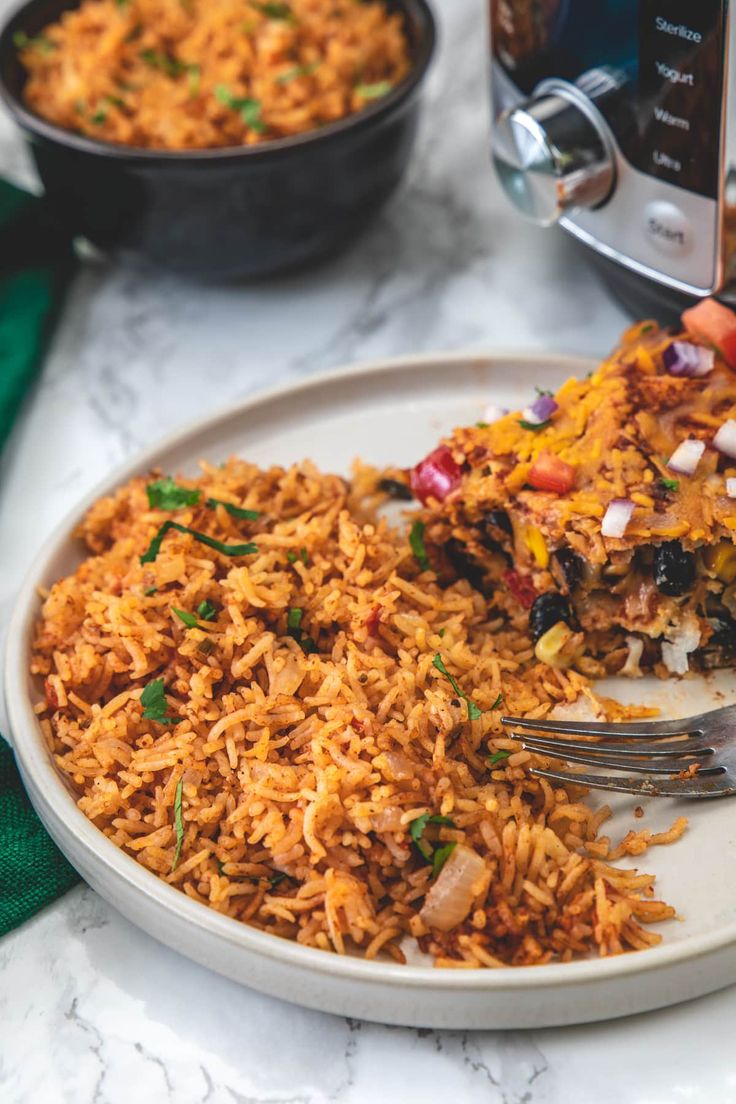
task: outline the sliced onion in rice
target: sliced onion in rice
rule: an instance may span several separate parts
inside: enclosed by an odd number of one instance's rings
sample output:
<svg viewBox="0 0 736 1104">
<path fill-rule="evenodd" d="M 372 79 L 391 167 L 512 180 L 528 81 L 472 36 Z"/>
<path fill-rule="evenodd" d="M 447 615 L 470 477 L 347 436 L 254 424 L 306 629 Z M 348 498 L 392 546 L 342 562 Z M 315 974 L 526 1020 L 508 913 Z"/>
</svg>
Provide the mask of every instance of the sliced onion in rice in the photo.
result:
<svg viewBox="0 0 736 1104">
<path fill-rule="evenodd" d="M 736 499 L 736 478 L 732 477 L 726 478 L 726 493 L 729 498 Z"/>
<path fill-rule="evenodd" d="M 708 348 L 688 342 L 674 342 L 664 350 L 663 359 L 668 372 L 674 376 L 694 378 L 704 376 L 712 372 L 715 362 L 713 349 Z"/>
<path fill-rule="evenodd" d="M 554 398 L 550 395 L 542 394 L 528 407 L 522 412 L 522 420 L 533 425 L 540 425 L 549 420 L 554 413 L 558 410 L 558 405 Z"/>
<path fill-rule="evenodd" d="M 691 438 L 685 440 L 679 444 L 670 458 L 667 462 L 667 467 L 679 473 L 693 475 L 705 450 L 705 442 Z"/>
<path fill-rule="evenodd" d="M 483 860 L 475 851 L 463 844 L 458 844 L 450 855 L 436 880 L 429 891 L 419 915 L 425 926 L 443 931 L 450 931 L 467 917 L 487 869 Z"/>
<path fill-rule="evenodd" d="M 736 420 L 732 419 L 728 419 L 718 430 L 713 439 L 713 444 L 715 448 L 722 453 L 732 458 L 736 458 Z"/>
<path fill-rule="evenodd" d="M 601 535 L 605 537 L 620 538 L 624 536 L 634 509 L 634 503 L 629 499 L 614 499 L 609 504 L 601 523 Z"/>
</svg>

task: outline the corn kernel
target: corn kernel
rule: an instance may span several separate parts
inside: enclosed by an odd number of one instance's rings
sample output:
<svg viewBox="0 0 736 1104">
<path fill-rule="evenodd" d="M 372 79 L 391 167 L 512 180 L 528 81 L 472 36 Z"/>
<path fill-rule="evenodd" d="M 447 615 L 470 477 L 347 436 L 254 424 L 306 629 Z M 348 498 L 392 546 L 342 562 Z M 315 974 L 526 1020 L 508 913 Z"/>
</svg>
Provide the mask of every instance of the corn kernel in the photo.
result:
<svg viewBox="0 0 736 1104">
<path fill-rule="evenodd" d="M 704 549 L 703 556 L 706 567 L 719 579 L 728 584 L 736 581 L 736 546 L 728 541 L 721 541 L 716 546 Z"/>
<path fill-rule="evenodd" d="M 530 526 L 527 530 L 525 538 L 527 546 L 532 553 L 536 562 L 540 569 L 546 569 L 549 562 L 549 553 L 543 535 L 537 528 Z"/>
<path fill-rule="evenodd" d="M 572 631 L 565 622 L 559 621 L 540 637 L 535 646 L 535 655 L 538 660 L 548 665 L 559 669 L 568 666 L 573 656 L 561 656 L 560 653 L 572 636 Z"/>
</svg>

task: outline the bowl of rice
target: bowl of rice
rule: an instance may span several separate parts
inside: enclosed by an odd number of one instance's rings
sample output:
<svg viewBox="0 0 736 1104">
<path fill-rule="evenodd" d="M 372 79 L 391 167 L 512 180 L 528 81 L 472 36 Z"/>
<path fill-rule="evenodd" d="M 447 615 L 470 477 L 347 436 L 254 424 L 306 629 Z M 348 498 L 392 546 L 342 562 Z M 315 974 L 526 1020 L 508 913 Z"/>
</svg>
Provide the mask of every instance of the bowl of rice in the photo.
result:
<svg viewBox="0 0 736 1104">
<path fill-rule="evenodd" d="M 8 21 L 0 34 L 0 94 L 26 138 L 57 220 L 104 252 L 207 280 L 254 278 L 291 269 L 335 252 L 354 239 L 397 187 L 408 163 L 419 117 L 421 85 L 434 49 L 435 23 L 425 0 L 291 0 L 277 3 L 243 0 L 29 0 Z"/>
</svg>

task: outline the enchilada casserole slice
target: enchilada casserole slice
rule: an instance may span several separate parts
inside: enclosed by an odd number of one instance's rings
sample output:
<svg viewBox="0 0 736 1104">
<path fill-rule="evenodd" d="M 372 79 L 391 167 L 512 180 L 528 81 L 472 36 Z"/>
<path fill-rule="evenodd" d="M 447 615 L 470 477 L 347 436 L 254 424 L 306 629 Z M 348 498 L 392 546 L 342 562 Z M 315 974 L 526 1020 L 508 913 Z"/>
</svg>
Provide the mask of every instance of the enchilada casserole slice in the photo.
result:
<svg viewBox="0 0 736 1104">
<path fill-rule="evenodd" d="M 664 331 L 654 322 L 639 323 L 624 334 L 621 346 L 588 379 L 569 379 L 555 395 L 540 391 L 526 409 L 458 430 L 413 470 L 410 485 L 425 507 L 425 540 L 434 566 L 441 572 L 465 576 L 502 613 L 516 620 L 527 617 L 537 658 L 555 667 L 574 666 L 590 674 L 617 673 L 636 675 L 648 669 L 681 674 L 689 669 L 730 665 L 736 655 L 736 373 L 728 362 L 735 359 L 736 317 L 722 305 L 707 300 L 683 316 L 687 331 Z"/>
</svg>

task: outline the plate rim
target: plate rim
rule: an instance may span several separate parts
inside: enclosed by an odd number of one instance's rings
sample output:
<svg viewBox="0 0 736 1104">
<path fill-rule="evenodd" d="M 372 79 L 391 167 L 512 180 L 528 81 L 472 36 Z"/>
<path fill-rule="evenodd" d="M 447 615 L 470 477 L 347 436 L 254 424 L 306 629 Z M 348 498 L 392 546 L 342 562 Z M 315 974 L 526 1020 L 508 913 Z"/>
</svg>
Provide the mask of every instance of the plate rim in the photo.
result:
<svg viewBox="0 0 736 1104">
<path fill-rule="evenodd" d="M 496 969 L 443 970 L 433 966 L 403 965 L 327 952 L 270 934 L 219 913 L 191 899 L 146 869 L 112 843 L 78 808 L 49 755 L 27 691 L 29 634 L 38 611 L 38 583 L 81 517 L 95 500 L 153 465 L 157 456 L 185 444 L 188 439 L 281 399 L 320 391 L 327 385 L 409 369 L 412 373 L 442 365 L 460 368 L 474 366 L 492 371 L 513 362 L 528 368 L 558 369 L 566 373 L 586 372 L 599 363 L 594 358 L 516 349 L 485 351 L 476 350 L 410 354 L 358 363 L 335 370 L 328 370 L 250 394 L 201 418 L 191 419 L 115 467 L 92 487 L 56 524 L 34 557 L 18 591 L 8 624 L 3 657 L 5 698 L 10 728 L 10 739 L 27 791 L 53 794 L 49 816 L 72 830 L 90 863 L 102 863 L 110 873 L 159 908 L 174 912 L 192 928 L 248 952 L 304 970 L 337 978 L 414 989 L 497 992 L 597 985 L 693 962 L 736 945 L 736 920 L 714 930 L 671 943 L 666 941 L 645 951 L 524 968 L 507 966 Z"/>
</svg>

